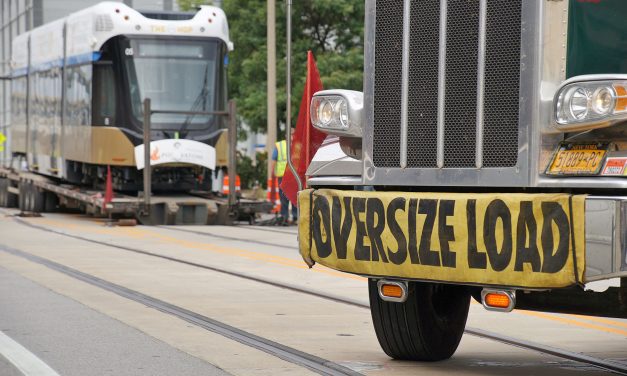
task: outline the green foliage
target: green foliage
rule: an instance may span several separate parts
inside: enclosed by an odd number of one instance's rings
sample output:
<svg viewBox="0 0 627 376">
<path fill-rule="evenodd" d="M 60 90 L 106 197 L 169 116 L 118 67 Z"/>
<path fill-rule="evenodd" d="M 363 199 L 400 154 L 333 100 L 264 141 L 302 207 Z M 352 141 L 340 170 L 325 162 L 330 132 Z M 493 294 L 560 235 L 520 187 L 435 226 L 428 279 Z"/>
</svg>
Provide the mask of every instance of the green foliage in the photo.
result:
<svg viewBox="0 0 627 376">
<path fill-rule="evenodd" d="M 253 162 L 251 158 L 238 152 L 237 159 L 237 172 L 240 177 L 241 189 L 252 189 L 256 182 L 265 189 L 267 184 L 266 180 L 267 174 L 267 152 L 256 153 L 256 165 L 253 165 Z"/>
<path fill-rule="evenodd" d="M 178 4 L 181 11 L 192 11 L 199 7 L 201 5 L 213 5 L 213 1 L 209 0 L 177 0 L 177 4 Z"/>
<path fill-rule="evenodd" d="M 316 59 L 323 84 L 326 89 L 335 88 L 362 90 L 364 0 L 300 0 L 294 2 L 292 14 L 292 124 L 295 125 L 303 92 L 306 70 L 307 51 L 312 50 Z M 238 101 L 238 112 L 253 131 L 265 133 L 267 125 L 266 78 L 266 2 L 257 0 L 223 0 L 223 7 L 229 20 L 230 34 L 236 48 L 230 55 L 229 78 L 229 95 Z M 282 124 L 285 118 L 286 96 L 285 92 L 286 72 L 285 60 L 286 38 L 285 1 L 277 0 L 276 18 L 277 56 L 277 117 Z M 279 138 L 283 132 L 279 132 Z"/>
</svg>

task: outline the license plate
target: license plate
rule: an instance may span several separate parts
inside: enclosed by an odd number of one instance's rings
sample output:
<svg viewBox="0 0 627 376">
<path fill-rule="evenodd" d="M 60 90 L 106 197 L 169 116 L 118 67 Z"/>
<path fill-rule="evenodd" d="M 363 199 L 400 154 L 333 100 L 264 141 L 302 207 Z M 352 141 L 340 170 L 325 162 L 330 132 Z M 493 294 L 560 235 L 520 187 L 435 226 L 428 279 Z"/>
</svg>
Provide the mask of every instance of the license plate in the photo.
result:
<svg viewBox="0 0 627 376">
<path fill-rule="evenodd" d="M 546 171 L 547 175 L 597 175 L 601 169 L 609 147 L 609 143 L 587 143 L 583 144 L 577 143 L 562 143 L 555 152 L 553 158 Z"/>
</svg>

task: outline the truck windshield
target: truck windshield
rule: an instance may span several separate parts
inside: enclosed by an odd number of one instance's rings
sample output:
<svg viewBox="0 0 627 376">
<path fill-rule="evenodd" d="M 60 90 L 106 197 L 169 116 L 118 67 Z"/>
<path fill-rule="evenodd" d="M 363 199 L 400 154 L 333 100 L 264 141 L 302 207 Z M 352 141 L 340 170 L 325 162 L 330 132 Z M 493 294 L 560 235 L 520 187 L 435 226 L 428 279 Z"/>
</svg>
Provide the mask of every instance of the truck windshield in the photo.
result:
<svg viewBox="0 0 627 376">
<path fill-rule="evenodd" d="M 158 39 L 130 39 L 127 43 L 123 43 L 125 66 L 133 115 L 139 121 L 143 121 L 143 100 L 150 97 L 152 110 L 175 111 L 193 111 L 210 112 L 215 110 L 217 84 L 216 79 L 219 65 L 217 58 L 220 45 L 215 41 Z M 204 115 L 155 114 L 151 117 L 153 129 L 186 130 L 197 130 L 209 128 L 214 116 Z"/>
</svg>

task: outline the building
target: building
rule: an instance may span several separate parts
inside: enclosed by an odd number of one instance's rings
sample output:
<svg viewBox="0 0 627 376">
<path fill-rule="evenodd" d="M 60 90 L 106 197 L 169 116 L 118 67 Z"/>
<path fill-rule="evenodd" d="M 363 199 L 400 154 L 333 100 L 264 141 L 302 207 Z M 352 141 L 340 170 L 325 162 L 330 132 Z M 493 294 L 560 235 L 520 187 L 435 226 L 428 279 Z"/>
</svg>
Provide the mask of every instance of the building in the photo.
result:
<svg viewBox="0 0 627 376">
<path fill-rule="evenodd" d="M 11 41 L 18 35 L 41 25 L 66 16 L 71 13 L 98 3 L 103 0 L 0 0 L 0 133 L 8 138 L 6 142 L 0 145 L 0 166 L 10 159 L 10 152 L 9 148 L 10 142 L 10 79 Z M 178 7 L 175 0 L 118 0 L 132 7 L 142 10 L 156 10 L 177 11 Z"/>
</svg>

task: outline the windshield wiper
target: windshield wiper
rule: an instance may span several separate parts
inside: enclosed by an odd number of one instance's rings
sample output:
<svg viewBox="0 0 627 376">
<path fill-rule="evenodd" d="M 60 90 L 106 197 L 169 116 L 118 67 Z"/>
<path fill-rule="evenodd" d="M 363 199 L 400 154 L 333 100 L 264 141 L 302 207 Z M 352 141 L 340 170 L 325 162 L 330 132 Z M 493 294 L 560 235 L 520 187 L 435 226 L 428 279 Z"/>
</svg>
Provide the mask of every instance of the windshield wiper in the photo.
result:
<svg viewBox="0 0 627 376">
<path fill-rule="evenodd" d="M 208 90 L 207 88 L 209 68 L 209 64 L 207 63 L 203 80 L 202 88 L 191 107 L 189 111 L 197 111 L 201 109 L 206 112 L 206 106 Z M 181 137 L 185 137 L 187 129 L 191 123 L 196 114 L 189 114 L 185 119 L 180 129 Z M 202 104 L 202 108 L 199 108 L 201 105 Z"/>
</svg>

